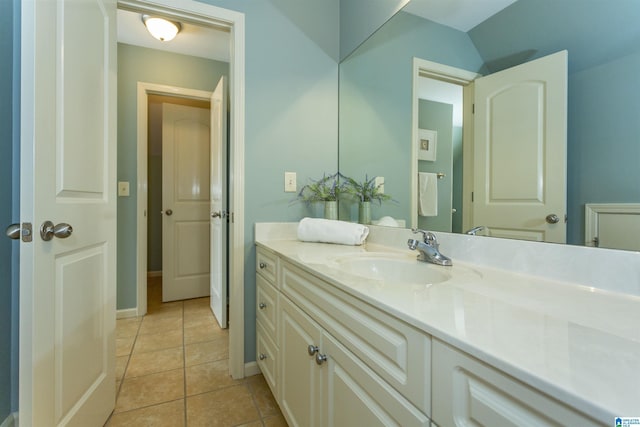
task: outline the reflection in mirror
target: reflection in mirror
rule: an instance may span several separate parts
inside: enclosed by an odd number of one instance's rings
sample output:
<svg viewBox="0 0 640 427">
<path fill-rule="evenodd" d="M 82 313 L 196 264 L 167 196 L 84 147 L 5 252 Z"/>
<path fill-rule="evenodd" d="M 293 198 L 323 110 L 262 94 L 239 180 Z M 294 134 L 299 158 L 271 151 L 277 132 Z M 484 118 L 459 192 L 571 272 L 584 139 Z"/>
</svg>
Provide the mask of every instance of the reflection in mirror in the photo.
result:
<svg viewBox="0 0 640 427">
<path fill-rule="evenodd" d="M 634 0 L 609 1 L 605 0 L 519 0 L 466 32 L 405 12 L 399 12 L 340 64 L 340 129 L 339 168 L 341 173 L 352 176 L 384 176 L 385 189 L 398 203 L 373 206 L 372 218 L 388 215 L 411 223 L 417 204 L 412 193 L 412 59 L 416 57 L 485 75 L 565 49 L 569 56 L 567 154 L 567 243 L 587 245 L 585 233 L 585 203 L 640 203 L 640 169 L 637 165 L 640 158 L 640 122 L 636 117 L 640 107 L 640 81 L 633 76 L 640 65 L 640 3 Z M 352 206 L 343 206 L 340 218 L 357 221 L 357 210 Z M 460 227 L 454 227 L 455 213 L 451 219 L 453 231 L 461 231 Z"/>
</svg>

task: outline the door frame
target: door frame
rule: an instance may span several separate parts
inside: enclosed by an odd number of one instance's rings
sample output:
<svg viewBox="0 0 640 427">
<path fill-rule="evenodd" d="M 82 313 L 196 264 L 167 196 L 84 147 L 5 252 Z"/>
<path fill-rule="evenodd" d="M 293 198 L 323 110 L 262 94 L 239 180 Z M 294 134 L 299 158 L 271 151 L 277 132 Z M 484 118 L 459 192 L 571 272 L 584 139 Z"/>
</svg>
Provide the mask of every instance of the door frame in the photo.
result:
<svg viewBox="0 0 640 427">
<path fill-rule="evenodd" d="M 419 102 L 417 92 L 419 78 L 424 77 L 458 85 L 463 87 L 463 214 L 463 230 L 467 229 L 472 220 L 472 206 L 470 194 L 473 190 L 473 162 L 464 161 L 464 159 L 473 159 L 473 81 L 482 75 L 477 73 L 415 57 L 413 57 L 412 106 L 412 131 L 411 152 L 411 198 L 410 206 L 411 212 L 410 219 L 412 228 L 417 228 L 418 222 L 418 203 L 417 199 L 418 189 L 418 154 L 419 148 L 418 139 L 419 117 L 418 110 Z"/>
<path fill-rule="evenodd" d="M 229 150 L 229 211 L 231 215 L 228 239 L 229 243 L 228 267 L 230 316 L 229 323 L 229 373 L 234 378 L 243 378 L 245 374 L 244 353 L 244 165 L 244 131 L 245 127 L 244 104 L 245 60 L 245 31 L 244 14 L 191 0 L 118 0 L 118 7 L 125 9 L 151 14 L 158 13 L 178 20 L 185 19 L 207 25 L 212 25 L 229 29 L 230 33 L 229 90 L 230 103 Z M 137 259 L 138 267 L 138 311 L 141 303 L 140 294 L 140 221 L 144 214 L 146 206 L 140 208 L 140 195 L 137 207 L 138 237 Z M 139 195 L 146 192 L 146 177 L 141 181 L 139 168 L 137 191 Z M 144 228 L 144 255 L 146 260 L 146 228 Z M 138 151 L 138 162 L 142 158 Z M 146 284 L 146 262 L 144 270 Z M 146 134 L 146 121 L 143 129 Z M 139 134 L 142 127 L 138 126 Z M 146 138 L 144 141 L 146 153 Z"/>
</svg>

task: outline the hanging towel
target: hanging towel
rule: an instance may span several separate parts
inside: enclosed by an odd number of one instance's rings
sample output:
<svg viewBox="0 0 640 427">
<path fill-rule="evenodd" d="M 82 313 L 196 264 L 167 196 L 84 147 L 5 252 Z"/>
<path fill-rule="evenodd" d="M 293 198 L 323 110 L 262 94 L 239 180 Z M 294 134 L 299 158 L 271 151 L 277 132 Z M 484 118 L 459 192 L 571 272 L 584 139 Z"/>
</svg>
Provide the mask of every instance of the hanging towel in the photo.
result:
<svg viewBox="0 0 640 427">
<path fill-rule="evenodd" d="M 437 216 L 438 207 L 437 204 L 438 197 L 437 186 L 437 174 L 431 173 L 419 172 L 418 199 L 418 212 L 420 216 Z"/>
<path fill-rule="evenodd" d="M 313 218 L 303 218 L 299 223 L 297 236 L 299 240 L 307 242 L 316 242 L 331 243 L 347 245 L 362 245 L 369 234 L 369 228 L 360 224 L 342 221 Z"/>
</svg>

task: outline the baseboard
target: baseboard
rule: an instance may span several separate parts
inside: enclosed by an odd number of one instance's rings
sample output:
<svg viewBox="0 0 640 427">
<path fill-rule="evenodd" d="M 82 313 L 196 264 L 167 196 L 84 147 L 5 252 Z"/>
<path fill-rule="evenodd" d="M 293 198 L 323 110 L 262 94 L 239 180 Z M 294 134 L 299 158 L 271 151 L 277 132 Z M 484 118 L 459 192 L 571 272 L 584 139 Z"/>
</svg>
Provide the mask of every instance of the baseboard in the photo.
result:
<svg viewBox="0 0 640 427">
<path fill-rule="evenodd" d="M 261 371 L 256 361 L 253 362 L 245 363 L 244 371 L 245 377 L 247 377 L 261 374 Z"/>
<path fill-rule="evenodd" d="M 162 275 L 162 271 L 148 271 L 147 273 L 147 277 L 161 277 Z"/>
<path fill-rule="evenodd" d="M 5 420 L 0 425 L 0 427 L 16 427 L 19 425 L 18 422 L 18 412 L 14 412 L 14 413 L 9 414 Z"/>
<path fill-rule="evenodd" d="M 128 309 L 124 309 L 118 310 L 116 312 L 116 319 L 120 319 L 127 318 L 137 317 L 138 313 L 137 308 L 132 308 Z"/>
</svg>

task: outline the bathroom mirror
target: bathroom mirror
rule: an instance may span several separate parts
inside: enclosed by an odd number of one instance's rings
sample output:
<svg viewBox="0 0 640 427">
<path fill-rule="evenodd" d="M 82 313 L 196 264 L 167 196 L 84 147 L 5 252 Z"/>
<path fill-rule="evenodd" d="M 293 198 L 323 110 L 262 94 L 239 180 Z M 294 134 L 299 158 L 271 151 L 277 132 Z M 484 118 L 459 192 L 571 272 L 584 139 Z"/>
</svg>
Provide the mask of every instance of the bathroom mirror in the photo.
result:
<svg viewBox="0 0 640 427">
<path fill-rule="evenodd" d="M 384 188 L 396 201 L 373 206 L 373 219 L 388 215 L 411 225 L 411 189 L 412 171 L 413 57 L 485 75 L 566 49 L 568 54 L 567 211 L 567 243 L 584 245 L 585 203 L 640 203 L 640 119 L 640 83 L 635 75 L 640 63 L 640 2 L 632 0 L 519 0 L 465 32 L 403 10 L 396 14 L 340 64 L 339 171 L 360 181 L 367 175 L 384 177 Z M 344 203 L 340 210 L 340 219 L 357 220 L 357 205 Z M 455 176 L 453 164 L 443 180 L 449 179 L 453 189 L 459 184 L 460 176 Z M 438 135 L 438 154 L 443 150 L 444 139 Z M 464 231 L 451 225 L 447 231 Z M 460 215 L 461 206 L 452 205 Z"/>
</svg>

